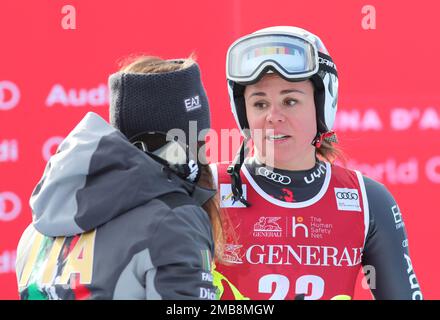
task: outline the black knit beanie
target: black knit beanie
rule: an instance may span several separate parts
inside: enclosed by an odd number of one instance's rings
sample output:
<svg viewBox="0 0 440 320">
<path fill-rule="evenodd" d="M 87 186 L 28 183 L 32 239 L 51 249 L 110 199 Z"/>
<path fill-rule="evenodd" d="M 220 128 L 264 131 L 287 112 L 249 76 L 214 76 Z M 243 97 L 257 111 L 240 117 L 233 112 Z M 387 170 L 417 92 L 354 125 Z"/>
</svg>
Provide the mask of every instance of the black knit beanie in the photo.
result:
<svg viewBox="0 0 440 320">
<path fill-rule="evenodd" d="M 208 99 L 202 83 L 199 66 L 195 63 L 184 70 L 162 73 L 130 73 L 118 72 L 109 76 L 110 100 L 110 107 L 109 112 L 111 124 L 118 129 L 129 139 L 138 134 L 148 131 L 158 131 L 167 133 L 173 129 L 181 129 L 186 134 L 185 141 L 197 141 L 199 137 L 189 137 L 189 121 L 197 121 L 197 136 L 201 130 L 210 128 L 210 113 Z M 183 63 L 185 60 L 172 60 L 177 63 Z"/>
</svg>

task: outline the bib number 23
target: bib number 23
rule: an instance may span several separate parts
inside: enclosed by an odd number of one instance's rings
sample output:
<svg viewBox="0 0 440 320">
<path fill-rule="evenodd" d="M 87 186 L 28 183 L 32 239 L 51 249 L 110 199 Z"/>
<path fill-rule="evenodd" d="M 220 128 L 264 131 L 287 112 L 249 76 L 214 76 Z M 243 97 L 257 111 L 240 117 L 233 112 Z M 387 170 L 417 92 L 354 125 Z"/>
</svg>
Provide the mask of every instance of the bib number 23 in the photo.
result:
<svg viewBox="0 0 440 320">
<path fill-rule="evenodd" d="M 285 300 L 290 289 L 290 281 L 286 276 L 279 274 L 267 274 L 260 278 L 258 288 L 259 293 L 267 293 L 272 294 L 269 300 Z M 314 275 L 303 275 L 296 280 L 295 285 L 295 296 L 302 294 L 304 295 L 304 300 L 316 300 L 321 298 L 324 293 L 324 281 L 321 277 Z"/>
</svg>

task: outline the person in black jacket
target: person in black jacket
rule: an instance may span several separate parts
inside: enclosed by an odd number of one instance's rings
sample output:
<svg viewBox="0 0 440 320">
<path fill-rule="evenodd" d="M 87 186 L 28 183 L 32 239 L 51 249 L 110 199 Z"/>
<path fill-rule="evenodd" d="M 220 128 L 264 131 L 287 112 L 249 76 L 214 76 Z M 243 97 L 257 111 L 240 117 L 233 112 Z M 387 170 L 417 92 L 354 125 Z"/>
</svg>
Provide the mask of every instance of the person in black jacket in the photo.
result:
<svg viewBox="0 0 440 320">
<path fill-rule="evenodd" d="M 22 236 L 18 247 L 16 268 L 20 299 L 215 299 L 215 291 L 212 283 L 211 262 L 215 252 L 214 239 L 219 239 L 219 219 L 211 173 L 202 153 L 203 133 L 210 128 L 210 114 L 208 101 L 201 81 L 199 67 L 192 59 L 176 60 L 164 60 L 154 57 L 141 57 L 110 77 L 110 125 L 97 114 L 89 112 L 65 139 L 48 162 L 42 178 L 35 188 L 30 200 L 34 219 Z M 191 149 L 186 140 L 191 134 L 202 140 Z M 190 123 L 197 124 L 197 130 L 189 131 Z M 170 129 L 179 135 L 172 136 Z"/>
</svg>

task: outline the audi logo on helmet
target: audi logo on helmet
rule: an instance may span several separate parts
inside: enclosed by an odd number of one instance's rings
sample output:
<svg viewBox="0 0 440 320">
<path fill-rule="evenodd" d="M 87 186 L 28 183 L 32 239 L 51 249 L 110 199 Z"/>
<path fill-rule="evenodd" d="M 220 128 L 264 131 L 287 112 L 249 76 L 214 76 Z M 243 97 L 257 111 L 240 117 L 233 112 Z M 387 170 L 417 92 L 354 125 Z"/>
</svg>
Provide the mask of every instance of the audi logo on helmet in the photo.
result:
<svg viewBox="0 0 440 320">
<path fill-rule="evenodd" d="M 14 108 L 19 103 L 20 97 L 20 92 L 17 86 L 13 82 L 7 81 L 0 81 L 0 110 L 9 110 Z M 6 95 L 6 92 L 9 92 L 9 95 Z"/>
<path fill-rule="evenodd" d="M 358 200 L 359 196 L 355 193 L 351 192 L 337 192 L 336 195 L 337 198 L 340 199 L 354 200 Z"/>
<path fill-rule="evenodd" d="M 269 170 L 268 169 L 263 167 L 259 167 L 257 170 L 257 174 L 263 176 L 268 179 L 278 183 L 280 183 L 284 185 L 287 185 L 291 183 L 291 178 L 287 176 L 279 174 Z"/>
</svg>

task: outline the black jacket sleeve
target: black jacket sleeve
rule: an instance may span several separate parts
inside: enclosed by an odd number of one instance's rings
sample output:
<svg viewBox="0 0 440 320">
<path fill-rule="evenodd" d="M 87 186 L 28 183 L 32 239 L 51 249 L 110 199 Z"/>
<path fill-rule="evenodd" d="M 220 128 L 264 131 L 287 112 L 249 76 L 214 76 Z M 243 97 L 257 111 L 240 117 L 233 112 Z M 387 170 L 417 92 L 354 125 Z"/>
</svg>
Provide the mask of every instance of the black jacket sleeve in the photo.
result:
<svg viewBox="0 0 440 320">
<path fill-rule="evenodd" d="M 190 300 L 194 299 L 215 300 L 215 289 L 212 282 L 211 264 L 214 248 L 209 218 L 206 212 L 201 207 L 187 205 L 172 209 L 160 223 L 155 233 L 154 244 L 151 249 L 151 259 L 154 266 L 154 285 L 159 295 L 152 298 L 168 300 Z"/>
<path fill-rule="evenodd" d="M 400 300 L 414 300 L 423 299 L 420 287 L 409 255 L 408 240 L 401 212 L 394 198 L 384 185 L 364 176 L 365 184 L 369 207 L 370 221 L 369 229 L 366 240 L 362 262 L 365 274 L 372 293 L 375 299 Z"/>
</svg>

